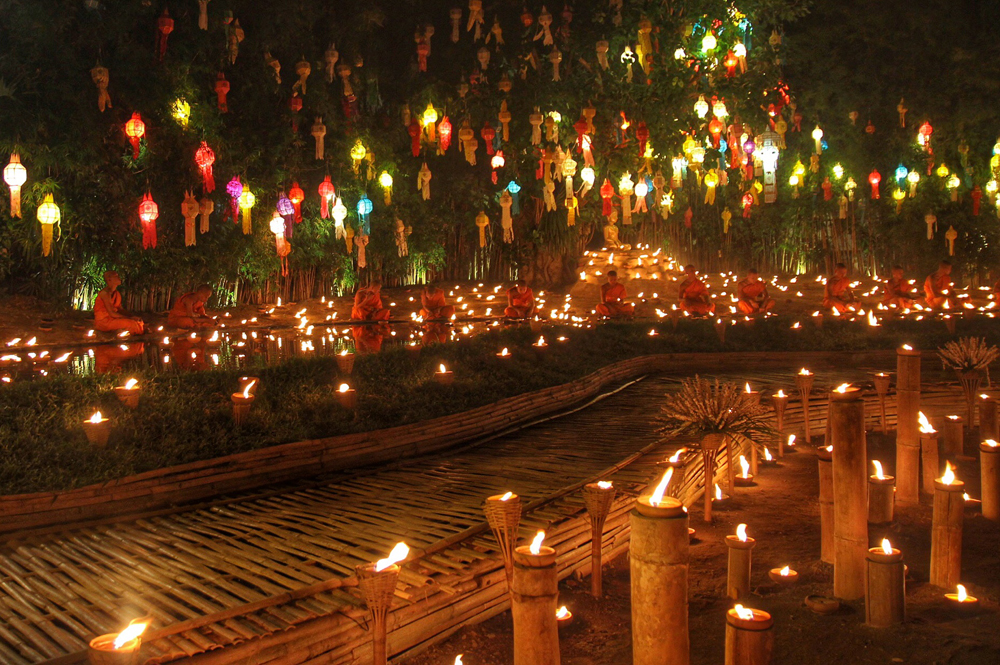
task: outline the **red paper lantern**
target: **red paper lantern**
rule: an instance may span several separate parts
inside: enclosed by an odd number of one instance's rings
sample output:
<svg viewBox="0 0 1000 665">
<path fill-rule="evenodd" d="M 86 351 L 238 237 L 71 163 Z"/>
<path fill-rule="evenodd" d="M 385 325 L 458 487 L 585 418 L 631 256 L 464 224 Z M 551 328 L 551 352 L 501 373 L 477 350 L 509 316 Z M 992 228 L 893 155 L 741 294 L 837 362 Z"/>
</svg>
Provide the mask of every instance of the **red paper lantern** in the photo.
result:
<svg viewBox="0 0 1000 665">
<path fill-rule="evenodd" d="M 647 142 L 649 138 L 650 133 L 644 121 L 640 121 L 635 131 L 635 134 L 639 144 L 639 157 L 641 158 L 645 156 Z"/>
<path fill-rule="evenodd" d="M 493 143 L 496 136 L 496 132 L 490 123 L 486 122 L 480 133 L 480 134 L 484 141 L 486 146 L 487 155 L 494 155 L 494 150 Z"/>
<path fill-rule="evenodd" d="M 214 87 L 217 97 L 218 108 L 221 113 L 228 113 L 228 106 L 226 97 L 230 89 L 230 84 L 226 79 L 224 73 L 219 72 Z"/>
<path fill-rule="evenodd" d="M 129 139 L 133 148 L 133 160 L 137 160 L 139 156 L 140 142 L 145 134 L 145 125 L 138 112 L 133 112 L 131 119 L 125 124 L 125 132 Z"/>
<path fill-rule="evenodd" d="M 295 218 L 295 223 L 302 223 L 301 205 L 305 197 L 304 191 L 300 187 L 297 182 L 294 182 L 288 194 L 289 200 L 294 204 Z"/>
<path fill-rule="evenodd" d="M 413 156 L 417 158 L 420 154 L 421 146 L 420 142 L 421 140 L 422 129 L 418 120 L 414 117 L 408 127 L 408 132 L 411 139 L 411 151 Z"/>
<path fill-rule="evenodd" d="M 877 170 L 873 170 L 868 179 L 871 186 L 871 199 L 880 199 L 879 185 L 881 180 L 881 175 Z"/>
<path fill-rule="evenodd" d="M 157 42 L 158 58 L 161 62 L 165 55 L 167 48 L 167 39 L 174 29 L 174 20 L 170 17 L 167 9 L 165 8 L 163 13 L 159 18 L 157 22 L 158 33 L 157 34 Z"/>
<path fill-rule="evenodd" d="M 215 154 L 205 141 L 202 141 L 200 147 L 196 150 L 195 157 L 195 161 L 202 174 L 205 194 L 214 191 L 215 187 L 213 172 L 212 168 L 215 160 Z"/>
<path fill-rule="evenodd" d="M 329 215 L 329 204 L 333 199 L 335 195 L 335 188 L 331 181 L 329 174 L 322 183 L 321 182 L 318 188 L 319 195 L 321 196 L 321 218 L 326 219 Z"/>
<path fill-rule="evenodd" d="M 729 50 L 724 58 L 723 63 L 727 71 L 726 74 L 727 77 L 732 77 L 735 75 L 735 71 L 739 61 L 733 51 Z"/>
<path fill-rule="evenodd" d="M 447 152 L 451 144 L 453 127 L 448 117 L 444 116 L 437 128 L 440 148 L 442 152 Z"/>
<path fill-rule="evenodd" d="M 720 140 L 724 127 L 723 123 L 716 117 L 714 115 L 708 124 L 708 131 L 712 139 L 713 146 L 717 148 L 720 146 Z"/>
<path fill-rule="evenodd" d="M 493 170 L 492 175 L 492 180 L 493 184 L 498 184 L 498 177 L 497 170 L 505 166 L 505 159 L 502 150 L 501 150 L 496 152 L 496 153 L 491 160 L 491 166 Z"/>
<path fill-rule="evenodd" d="M 743 211 L 742 218 L 751 218 L 751 209 L 754 202 L 753 194 L 750 192 L 748 192 L 742 196 Z"/>
<path fill-rule="evenodd" d="M 152 198 L 151 193 L 147 192 L 143 197 L 140 203 L 138 210 L 139 217 L 142 224 L 143 240 L 143 249 L 155 248 L 157 244 L 156 223 L 158 216 L 158 206 Z"/>
<path fill-rule="evenodd" d="M 586 118 L 581 116 L 581 118 L 573 125 L 574 129 L 577 133 L 576 149 L 579 154 L 583 151 L 583 138 L 588 128 L 588 124 Z"/>
<path fill-rule="evenodd" d="M 614 188 L 609 179 L 606 178 L 599 191 L 600 195 L 603 200 L 602 214 L 605 216 L 609 216 L 615 210 L 612 202 L 612 198 L 614 194 Z"/>
</svg>

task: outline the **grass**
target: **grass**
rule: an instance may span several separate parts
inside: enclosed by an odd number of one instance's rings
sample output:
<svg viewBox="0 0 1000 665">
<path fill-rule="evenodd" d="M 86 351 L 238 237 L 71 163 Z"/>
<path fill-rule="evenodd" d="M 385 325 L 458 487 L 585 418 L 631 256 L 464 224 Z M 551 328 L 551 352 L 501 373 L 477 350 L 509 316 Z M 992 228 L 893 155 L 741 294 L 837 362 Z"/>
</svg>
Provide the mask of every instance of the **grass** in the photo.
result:
<svg viewBox="0 0 1000 665">
<path fill-rule="evenodd" d="M 295 441 L 390 427 L 460 412 L 521 393 L 571 381 L 621 359 L 655 353 L 730 351 L 812 351 L 890 349 L 906 342 L 923 349 L 934 349 L 951 338 L 941 322 L 894 322 L 872 331 L 863 325 L 828 321 L 823 328 L 790 329 L 790 320 L 777 318 L 747 326 L 728 327 L 725 346 L 720 343 L 709 321 L 681 321 L 675 331 L 669 323 L 655 325 L 660 334 L 651 338 L 649 323 L 604 325 L 592 330 L 545 329 L 550 346 L 547 359 L 539 363 L 528 346 L 538 338 L 526 328 L 494 331 L 454 343 L 429 347 L 418 356 L 400 348 L 388 348 L 380 354 L 357 357 L 350 384 L 359 391 L 359 407 L 356 416 L 337 405 L 333 392 L 340 382 L 334 358 L 318 357 L 235 371 L 212 370 L 194 373 L 138 373 L 144 391 L 138 408 L 131 411 L 118 402 L 111 389 L 122 381 L 120 375 L 85 377 L 59 376 L 0 387 L 0 494 L 68 489 L 164 467 Z M 238 376 L 250 373 L 262 379 L 251 413 L 241 428 L 233 427 L 229 395 L 236 390 Z M 97 408 L 113 419 L 114 429 L 106 449 L 91 448 L 80 424 Z M 1000 341 L 1000 328 L 990 320 L 959 321 L 959 333 Z M 432 376 L 441 361 L 456 373 L 454 386 L 437 386 Z M 501 361 L 494 356 L 503 345 L 509 347 L 514 357 Z M 569 338 L 564 344 L 554 341 L 561 334 Z"/>
</svg>

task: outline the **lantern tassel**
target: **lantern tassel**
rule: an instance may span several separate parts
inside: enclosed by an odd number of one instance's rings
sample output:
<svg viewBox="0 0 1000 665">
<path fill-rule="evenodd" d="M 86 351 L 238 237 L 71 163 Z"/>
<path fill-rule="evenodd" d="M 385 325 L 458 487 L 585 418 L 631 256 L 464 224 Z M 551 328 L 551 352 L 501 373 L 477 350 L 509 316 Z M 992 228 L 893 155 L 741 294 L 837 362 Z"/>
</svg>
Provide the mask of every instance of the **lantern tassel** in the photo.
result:
<svg viewBox="0 0 1000 665">
<path fill-rule="evenodd" d="M 22 218 L 21 205 L 20 186 L 10 186 L 11 216 L 15 218 Z"/>
</svg>

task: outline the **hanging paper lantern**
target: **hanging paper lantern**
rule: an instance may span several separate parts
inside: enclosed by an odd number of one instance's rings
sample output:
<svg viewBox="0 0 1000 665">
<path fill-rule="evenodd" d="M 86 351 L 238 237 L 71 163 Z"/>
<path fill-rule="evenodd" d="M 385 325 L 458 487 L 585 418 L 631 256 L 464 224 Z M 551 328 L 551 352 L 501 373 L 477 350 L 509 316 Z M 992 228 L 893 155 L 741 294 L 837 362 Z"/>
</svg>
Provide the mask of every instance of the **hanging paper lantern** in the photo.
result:
<svg viewBox="0 0 1000 665">
<path fill-rule="evenodd" d="M 929 121 L 926 121 L 919 127 L 917 140 L 919 145 L 925 148 L 928 152 L 932 154 L 932 151 L 930 147 L 930 142 L 933 132 L 933 128 Z"/>
<path fill-rule="evenodd" d="M 290 238 L 294 235 L 295 211 L 294 205 L 290 199 L 283 193 L 281 193 L 275 208 L 280 216 L 281 215 L 285 222 L 285 237 Z"/>
<path fill-rule="evenodd" d="M 198 201 L 193 195 L 191 191 L 186 191 L 184 200 L 181 205 L 181 212 L 184 219 L 184 231 L 185 247 L 196 246 L 196 220 L 200 210 L 200 206 Z"/>
<path fill-rule="evenodd" d="M 195 161 L 202 174 L 204 189 L 205 193 L 210 193 L 215 190 L 215 185 L 212 168 L 215 161 L 215 154 L 205 141 L 202 141 L 200 147 L 196 150 L 195 157 Z"/>
<path fill-rule="evenodd" d="M 295 222 L 298 223 L 302 223 L 302 218 L 301 205 L 306 195 L 297 182 L 293 182 L 292 186 L 288 193 L 288 197 L 294 206 Z"/>
<path fill-rule="evenodd" d="M 145 134 L 145 124 L 142 120 L 138 112 L 133 112 L 131 119 L 125 124 L 125 132 L 130 141 L 133 148 L 133 160 L 137 160 L 139 156 L 140 146 L 140 142 Z"/>
<path fill-rule="evenodd" d="M 285 221 L 281 216 L 276 213 L 269 223 L 269 229 L 275 235 L 276 252 L 279 257 L 281 264 L 281 271 L 283 276 L 287 276 L 288 272 L 287 261 L 287 257 L 291 250 L 290 246 L 285 237 Z"/>
<path fill-rule="evenodd" d="M 147 192 L 140 203 L 138 210 L 138 214 L 142 225 L 143 241 L 143 249 L 155 248 L 157 244 L 157 240 L 156 221 L 158 217 L 158 206 L 152 198 L 151 193 Z"/>
<path fill-rule="evenodd" d="M 896 202 L 896 213 L 897 215 L 901 214 L 903 202 L 906 196 L 905 190 L 897 187 L 893 192 L 893 198 Z"/>
<path fill-rule="evenodd" d="M 227 184 L 226 189 L 227 194 L 230 198 L 230 204 L 227 209 L 227 214 L 223 221 L 231 217 L 234 223 L 237 223 L 237 216 L 240 197 L 243 191 L 243 185 L 238 176 L 234 176 L 231 181 Z"/>
<path fill-rule="evenodd" d="M 318 191 L 321 198 L 321 218 L 325 219 L 329 217 L 329 205 L 335 195 L 335 188 L 329 175 L 319 184 Z"/>
<path fill-rule="evenodd" d="M 735 71 L 739 61 L 732 49 L 727 52 L 722 64 L 726 67 L 726 76 L 731 77 L 735 76 Z"/>
<path fill-rule="evenodd" d="M 868 179 L 871 186 L 871 199 L 880 199 L 879 185 L 881 180 L 881 174 L 877 170 L 873 170 Z"/>
<path fill-rule="evenodd" d="M 950 173 L 950 169 L 943 163 L 938 166 L 935 173 L 938 177 L 943 179 L 948 177 Z"/>
<path fill-rule="evenodd" d="M 429 102 L 427 107 L 421 117 L 423 125 L 423 129 L 426 133 L 428 143 L 434 143 L 437 141 L 435 133 L 435 124 L 439 117 L 437 112 L 431 103 Z"/>
<path fill-rule="evenodd" d="M 486 230 L 489 225 L 489 218 L 482 209 L 475 219 L 475 223 L 479 231 L 479 247 L 483 249 L 486 245 Z"/>
<path fill-rule="evenodd" d="M 439 149 L 442 153 L 447 151 L 451 146 L 453 128 L 448 116 L 444 116 L 439 124 L 437 129 L 439 137 Z"/>
<path fill-rule="evenodd" d="M 157 19 L 157 44 L 158 60 L 162 61 L 167 51 L 167 41 L 169 34 L 173 33 L 174 25 L 174 21 L 170 16 L 168 11 L 165 7 L 163 14 Z"/>
<path fill-rule="evenodd" d="M 645 157 L 647 143 L 650 136 L 649 129 L 644 121 L 640 121 L 637 126 L 635 131 L 635 135 L 639 145 L 639 157 Z"/>
<path fill-rule="evenodd" d="M 705 99 L 704 95 L 700 95 L 693 108 L 695 112 L 699 118 L 703 119 L 707 116 L 709 109 L 708 103 Z"/>
<path fill-rule="evenodd" d="M 303 107 L 303 100 L 295 92 L 289 101 L 289 107 L 292 113 L 292 127 L 293 133 L 297 134 L 299 130 L 299 113 Z"/>
<path fill-rule="evenodd" d="M 189 122 L 191 110 L 190 104 L 186 100 L 179 98 L 171 105 L 171 115 L 182 128 L 187 128 Z"/>
<path fill-rule="evenodd" d="M 906 179 L 909 184 L 909 196 L 912 198 L 916 196 L 916 189 L 921 177 L 919 173 L 915 170 L 910 172 L 906 177 Z"/>
<path fill-rule="evenodd" d="M 335 203 L 332 209 L 332 216 L 335 222 L 335 233 L 337 239 L 343 239 L 345 232 L 344 222 L 347 216 L 347 210 L 340 197 L 336 197 Z"/>
<path fill-rule="evenodd" d="M 815 154 L 820 155 L 822 154 L 823 144 L 822 140 L 824 136 L 823 130 L 817 125 L 814 129 L 811 134 L 815 144 Z"/>
<path fill-rule="evenodd" d="M 360 234 L 364 236 L 370 235 L 370 223 L 369 216 L 373 209 L 373 202 L 363 193 L 357 204 L 357 212 L 361 221 L 361 227 Z"/>
<path fill-rule="evenodd" d="M 519 192 L 521 191 L 521 187 L 515 180 L 511 180 L 505 189 L 511 194 L 512 202 L 511 212 L 515 216 L 519 215 L 520 211 L 519 206 Z"/>
<path fill-rule="evenodd" d="M 895 177 L 898 182 L 900 182 L 904 180 L 908 177 L 909 171 L 904 165 L 900 164 L 895 171 Z"/>
<path fill-rule="evenodd" d="M 219 72 L 214 87 L 217 97 L 217 104 L 218 108 L 221 113 L 228 113 L 227 95 L 231 87 L 229 82 L 227 81 L 223 72 Z"/>
<path fill-rule="evenodd" d="M 494 155 L 494 140 L 496 136 L 496 132 L 489 122 L 486 122 L 480 133 L 486 145 L 487 155 Z"/>
<path fill-rule="evenodd" d="M 414 157 L 419 157 L 421 148 L 421 138 L 422 132 L 420 124 L 416 118 L 413 118 L 408 127 L 408 133 L 411 139 L 411 152 Z"/>
<path fill-rule="evenodd" d="M 717 39 L 711 31 L 710 31 L 705 34 L 702 40 L 701 47 L 703 52 L 708 53 L 714 51 L 717 46 Z"/>
<path fill-rule="evenodd" d="M 60 209 L 53 199 L 53 195 L 50 193 L 45 195 L 43 202 L 38 208 L 36 212 L 36 216 L 41 225 L 42 237 L 42 246 L 43 256 L 49 256 L 53 237 L 53 227 L 59 223 L 61 219 L 61 213 Z"/>
<path fill-rule="evenodd" d="M 18 153 L 12 153 L 10 161 L 3 171 L 3 175 L 4 181 L 10 189 L 11 211 L 11 216 L 17 218 L 21 218 L 21 198 L 20 193 L 21 187 L 25 184 L 27 177 L 27 171 L 20 161 Z"/>
<path fill-rule="evenodd" d="M 242 230 L 245 235 L 250 235 L 252 232 L 251 210 L 255 204 L 256 198 L 254 194 L 250 191 L 248 187 L 245 187 L 239 198 L 239 205 L 242 215 Z"/>
<path fill-rule="evenodd" d="M 754 202 L 754 197 L 752 192 L 748 192 L 742 196 L 743 212 L 743 218 L 751 218 L 751 209 Z"/>
<path fill-rule="evenodd" d="M 384 201 L 387 206 L 391 205 L 391 200 L 393 181 L 393 177 L 387 171 L 383 171 L 379 177 L 379 184 L 383 187 L 384 193 Z"/>
<path fill-rule="evenodd" d="M 720 148 L 720 141 L 722 133 L 726 126 L 720 121 L 718 117 L 713 116 L 708 125 L 708 131 L 711 137 L 714 148 Z"/>
<path fill-rule="evenodd" d="M 497 184 L 498 178 L 497 170 L 504 167 L 505 163 L 505 159 L 502 151 L 497 151 L 491 160 L 492 176 L 492 180 L 493 184 Z"/>
<path fill-rule="evenodd" d="M 368 152 L 359 137 L 350 151 L 350 156 L 352 160 L 352 166 L 355 174 L 359 174 L 359 169 L 361 162 L 367 157 Z"/>
<path fill-rule="evenodd" d="M 606 178 L 599 191 L 603 200 L 602 215 L 606 216 L 610 216 L 614 209 L 612 198 L 614 194 L 614 188 L 609 179 Z"/>
</svg>

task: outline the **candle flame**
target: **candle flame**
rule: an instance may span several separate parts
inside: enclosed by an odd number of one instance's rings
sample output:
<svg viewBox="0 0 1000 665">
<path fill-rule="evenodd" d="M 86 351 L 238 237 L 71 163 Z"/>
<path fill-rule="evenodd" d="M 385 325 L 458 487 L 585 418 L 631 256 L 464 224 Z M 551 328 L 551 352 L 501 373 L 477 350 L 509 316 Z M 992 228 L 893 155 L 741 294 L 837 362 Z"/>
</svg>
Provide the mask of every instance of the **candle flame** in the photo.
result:
<svg viewBox="0 0 1000 665">
<path fill-rule="evenodd" d="M 536 555 L 540 554 L 541 547 L 545 536 L 545 531 L 538 531 L 532 541 L 529 547 L 530 554 Z"/>
<path fill-rule="evenodd" d="M 990 439 L 986 439 L 983 443 L 989 447 L 991 447 L 995 448 L 999 446 L 1000 446 L 1000 442 L 999 444 L 996 440 Z"/>
<path fill-rule="evenodd" d="M 102 422 L 103 418 L 101 411 L 97 411 L 90 417 L 89 422 L 95 424 Z"/>
<path fill-rule="evenodd" d="M 919 429 L 922 434 L 932 434 L 937 432 L 930 423 L 925 415 L 922 411 L 918 413 L 918 417 L 920 426 Z"/>
<path fill-rule="evenodd" d="M 798 373 L 799 375 L 808 376 L 812 374 L 808 369 L 804 368 L 802 368 Z"/>
<path fill-rule="evenodd" d="M 375 567 L 375 572 L 379 572 L 401 561 L 405 560 L 409 553 L 409 547 L 403 542 L 399 542 L 392 549 L 388 557 L 377 561 Z"/>
<path fill-rule="evenodd" d="M 833 448 L 833 444 L 826 446 L 825 449 L 827 452 L 831 452 L 832 454 Z"/>
<path fill-rule="evenodd" d="M 773 457 L 770 452 L 769 449 L 765 448 L 764 451 L 764 456 L 766 461 L 773 461 Z"/>
<path fill-rule="evenodd" d="M 243 391 L 243 397 L 248 399 L 250 396 L 250 392 L 255 384 L 256 384 L 256 380 L 251 380 L 246 386 Z"/>
<path fill-rule="evenodd" d="M 957 597 L 958 602 L 966 602 L 968 597 L 966 588 L 963 584 L 958 584 L 956 588 L 957 590 L 957 594 L 956 599 Z"/>
<path fill-rule="evenodd" d="M 124 387 L 127 390 L 132 390 L 136 388 L 138 384 L 138 380 L 134 378 L 130 378 L 126 383 Z"/>
<path fill-rule="evenodd" d="M 908 344 L 904 344 L 901 348 L 907 351 L 912 351 L 913 349 L 913 347 L 912 346 Z"/>
<path fill-rule="evenodd" d="M 849 383 L 843 383 L 833 390 L 840 394 L 846 394 L 847 390 L 851 387 Z"/>
<path fill-rule="evenodd" d="M 892 549 L 890 541 L 886 538 L 883 538 L 881 545 L 882 552 L 887 555 L 892 555 Z"/>
<path fill-rule="evenodd" d="M 544 336 L 540 336 L 538 340 L 535 345 L 540 347 L 546 345 L 546 343 L 544 339 Z"/>
<path fill-rule="evenodd" d="M 788 436 L 787 444 L 785 444 L 789 447 L 794 447 L 795 445 L 796 435 L 792 434 Z"/>
<path fill-rule="evenodd" d="M 612 488 L 613 484 L 611 481 L 598 481 L 597 485 L 601 489 L 607 490 Z"/>
<path fill-rule="evenodd" d="M 665 473 L 655 489 L 649 500 L 650 504 L 653 506 L 659 506 L 663 499 L 666 490 L 672 477 L 674 469 L 671 466 Z"/>
<path fill-rule="evenodd" d="M 509 491 L 504 494 L 498 499 L 502 502 L 505 502 L 509 500 L 514 496 L 513 492 Z"/>
<path fill-rule="evenodd" d="M 947 485 L 951 485 L 955 482 L 956 478 L 953 467 L 950 462 L 946 462 L 946 469 L 942 477 L 939 479 L 942 484 Z"/>
<path fill-rule="evenodd" d="M 875 469 L 875 477 L 880 480 L 884 480 L 883 469 L 881 462 L 878 460 L 873 460 L 872 463 Z"/>
<path fill-rule="evenodd" d="M 779 389 L 775 396 L 779 398 L 783 398 L 786 397 L 786 396 L 782 389 Z"/>
<path fill-rule="evenodd" d="M 568 619 L 571 615 L 571 614 L 565 605 L 559 608 L 556 613 L 556 619 L 561 620 Z"/>
<path fill-rule="evenodd" d="M 347 356 L 348 355 L 348 351 L 345 349 L 341 351 L 339 355 L 343 356 Z M 460 655 L 458 658 L 460 659 Z"/>
<path fill-rule="evenodd" d="M 736 604 L 734 608 L 738 618 L 744 620 L 754 620 L 754 615 L 753 610 L 749 608 L 745 608 L 742 604 Z"/>
<path fill-rule="evenodd" d="M 780 575 L 785 577 L 790 576 L 791 570 L 790 572 L 790 567 L 786 564 L 779 572 Z"/>
<path fill-rule="evenodd" d="M 714 489 L 714 496 L 715 500 L 722 500 L 723 496 L 720 486 L 716 483 Z"/>
<path fill-rule="evenodd" d="M 667 460 L 671 463 L 677 463 L 679 460 L 681 455 L 686 452 L 686 448 L 680 448 L 671 455 Z"/>
<path fill-rule="evenodd" d="M 447 371 L 445 364 L 441 363 L 440 365 L 439 363 L 439 373 L 445 374 Z"/>
<path fill-rule="evenodd" d="M 122 631 L 118 635 L 113 642 L 113 646 L 115 650 L 121 649 L 127 643 L 140 637 L 148 626 L 147 622 L 136 623 L 134 620 Z"/>
<path fill-rule="evenodd" d="M 875 315 L 874 310 L 869 310 L 867 315 L 867 319 L 868 325 L 872 327 L 876 327 L 880 326 L 879 322 Z"/>
<path fill-rule="evenodd" d="M 749 476 L 749 470 L 750 466 L 744 455 L 740 455 L 739 459 L 739 463 L 741 468 L 741 477 L 746 478 Z"/>
<path fill-rule="evenodd" d="M 750 393 L 752 393 L 752 391 L 749 383 L 747 382 L 745 385 L 745 392 L 749 394 Z"/>
<path fill-rule="evenodd" d="M 736 535 L 738 539 L 742 542 L 747 542 L 748 538 L 746 533 L 747 525 L 742 523 L 737 526 L 736 531 Z"/>
<path fill-rule="evenodd" d="M 343 383 L 339 385 L 338 391 L 341 393 L 347 393 L 350 389 L 349 385 L 347 383 Z"/>
<path fill-rule="evenodd" d="M 504 347 L 501 352 L 500 355 L 505 357 L 510 355 L 510 353 L 507 347 Z"/>
</svg>

